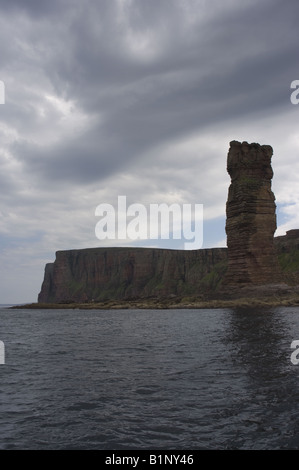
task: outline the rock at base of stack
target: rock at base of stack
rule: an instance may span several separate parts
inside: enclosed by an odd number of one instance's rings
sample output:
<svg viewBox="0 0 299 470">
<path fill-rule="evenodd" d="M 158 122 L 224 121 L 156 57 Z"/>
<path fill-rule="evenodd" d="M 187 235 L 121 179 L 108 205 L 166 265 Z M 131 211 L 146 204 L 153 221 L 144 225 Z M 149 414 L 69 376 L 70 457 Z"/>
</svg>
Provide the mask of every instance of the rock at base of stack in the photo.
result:
<svg viewBox="0 0 299 470">
<path fill-rule="evenodd" d="M 280 283 L 281 277 L 274 242 L 274 235 L 276 228 L 276 212 L 275 198 L 271 188 L 271 182 L 273 175 L 271 160 L 273 151 L 271 146 L 252 143 L 231 141 L 227 163 L 227 170 L 231 178 L 226 209 L 226 227 L 228 254 L 228 269 L 223 284 L 238 285 L 258 285 Z"/>
</svg>

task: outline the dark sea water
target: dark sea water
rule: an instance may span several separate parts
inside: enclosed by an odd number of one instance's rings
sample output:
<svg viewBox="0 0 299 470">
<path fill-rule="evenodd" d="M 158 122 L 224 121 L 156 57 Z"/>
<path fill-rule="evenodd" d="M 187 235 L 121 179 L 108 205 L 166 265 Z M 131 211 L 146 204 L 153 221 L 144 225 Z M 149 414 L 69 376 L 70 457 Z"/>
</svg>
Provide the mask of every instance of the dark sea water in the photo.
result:
<svg viewBox="0 0 299 470">
<path fill-rule="evenodd" d="M 0 365 L 0 449 L 148 449 L 200 450 L 205 449 L 299 449 L 299 366 L 291 363 L 291 342 L 299 338 L 299 307 L 266 309 L 158 310 L 117 310 L 113 311 L 63 310 L 18 310 L 0 309 L 0 339 L 5 345 L 5 364 Z"/>
</svg>

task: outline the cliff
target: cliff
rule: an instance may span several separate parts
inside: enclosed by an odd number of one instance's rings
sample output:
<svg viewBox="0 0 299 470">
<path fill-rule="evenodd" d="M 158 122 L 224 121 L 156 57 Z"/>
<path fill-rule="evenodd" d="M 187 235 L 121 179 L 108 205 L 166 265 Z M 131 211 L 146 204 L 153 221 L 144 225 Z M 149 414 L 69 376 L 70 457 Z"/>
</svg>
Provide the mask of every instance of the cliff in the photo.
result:
<svg viewBox="0 0 299 470">
<path fill-rule="evenodd" d="M 54 262 L 46 265 L 41 291 L 38 297 L 38 303 L 94 302 L 108 300 L 127 300 L 156 298 L 193 297 L 204 300 L 218 297 L 217 293 L 220 287 L 227 268 L 228 255 L 227 248 L 215 248 L 190 251 L 143 248 L 93 248 L 89 249 L 58 251 Z M 291 286 L 299 284 L 299 230 L 291 230 L 284 236 L 274 238 L 274 242 L 280 267 L 283 273 L 283 281 Z"/>
<path fill-rule="evenodd" d="M 163 249 L 141 248 L 93 248 L 89 249 L 57 251 L 55 262 L 46 265 L 44 279 L 38 299 L 39 303 L 85 302 L 109 300 L 129 300 L 141 298 L 167 298 L 177 296 L 192 296 L 203 297 L 215 290 L 226 268 L 227 252 L 225 248 L 206 249 L 190 251 Z"/>
<path fill-rule="evenodd" d="M 94 248 L 78 250 L 58 251 L 54 262 L 46 265 L 44 279 L 38 299 L 38 303 L 82 303 L 120 300 L 193 298 L 200 300 L 238 298 L 246 296 L 253 298 L 263 295 L 270 296 L 284 295 L 295 291 L 299 296 L 299 230 L 290 230 L 285 236 L 274 239 L 274 233 L 276 229 L 275 198 L 271 188 L 271 182 L 273 175 L 271 160 L 273 151 L 271 146 L 231 141 L 227 161 L 227 170 L 231 177 L 231 184 L 228 191 L 226 230 L 228 248 L 215 248 L 190 251 L 163 249 L 139 248 Z"/>
</svg>

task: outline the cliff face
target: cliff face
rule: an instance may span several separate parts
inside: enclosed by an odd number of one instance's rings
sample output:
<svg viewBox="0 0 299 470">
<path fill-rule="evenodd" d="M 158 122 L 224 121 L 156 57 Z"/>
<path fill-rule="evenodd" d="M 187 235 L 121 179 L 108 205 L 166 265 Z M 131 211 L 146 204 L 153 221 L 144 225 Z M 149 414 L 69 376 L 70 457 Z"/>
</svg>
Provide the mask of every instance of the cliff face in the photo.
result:
<svg viewBox="0 0 299 470">
<path fill-rule="evenodd" d="M 297 229 L 286 231 L 286 236 L 279 236 L 274 239 L 274 243 L 278 254 L 278 258 L 279 264 L 283 274 L 284 282 L 292 286 L 299 286 L 299 230 Z"/>
<path fill-rule="evenodd" d="M 276 229 L 275 198 L 271 188 L 271 180 L 273 176 L 271 161 L 273 151 L 271 147 L 233 141 L 230 145 L 227 163 L 227 170 L 231 177 L 227 203 L 227 215 L 226 228 L 228 248 L 201 249 L 192 251 L 140 248 L 97 248 L 56 252 L 56 261 L 46 265 L 44 279 L 38 299 L 39 303 L 87 302 L 109 300 L 125 300 L 193 296 L 204 300 L 219 296 L 239 295 L 242 289 L 253 286 L 252 295 L 255 295 L 254 289 L 267 286 L 277 291 L 277 285 L 299 285 L 299 230 L 290 230 L 285 237 L 272 238 Z"/>
<path fill-rule="evenodd" d="M 281 281 L 281 274 L 278 266 L 277 257 L 274 245 L 274 233 L 276 229 L 275 198 L 271 188 L 271 181 L 273 174 L 271 165 L 272 147 L 265 145 L 242 143 L 234 141 L 230 143 L 227 163 L 227 170 L 231 178 L 226 209 L 227 213 L 226 225 L 228 256 L 228 269 L 223 284 L 236 285 L 253 285 L 277 283 Z"/>
<path fill-rule="evenodd" d="M 188 295 L 204 296 L 215 289 L 221 279 L 226 268 L 227 250 L 224 248 L 206 249 L 190 251 L 142 248 L 94 248 L 90 249 L 62 251 L 57 252 L 55 262 L 46 265 L 44 281 L 38 299 L 39 303 L 82 302 L 117 299 L 121 300 L 126 299 L 179 296 Z"/>
<path fill-rule="evenodd" d="M 222 281 L 226 271 L 228 262 L 228 253 L 226 248 L 218 248 L 189 251 L 139 248 L 94 248 L 90 249 L 62 251 L 57 252 L 55 262 L 46 265 L 44 279 L 38 301 L 42 303 L 85 302 L 107 300 L 126 300 L 138 298 L 168 298 L 174 296 L 193 296 L 204 299 L 211 298 L 216 294 L 219 286 L 223 288 Z M 284 282 L 293 285 L 299 285 L 299 230 L 290 230 L 286 235 L 274 238 L 274 244 L 281 269 L 282 269 Z M 230 294 L 230 289 L 227 285 L 226 290 Z"/>
</svg>

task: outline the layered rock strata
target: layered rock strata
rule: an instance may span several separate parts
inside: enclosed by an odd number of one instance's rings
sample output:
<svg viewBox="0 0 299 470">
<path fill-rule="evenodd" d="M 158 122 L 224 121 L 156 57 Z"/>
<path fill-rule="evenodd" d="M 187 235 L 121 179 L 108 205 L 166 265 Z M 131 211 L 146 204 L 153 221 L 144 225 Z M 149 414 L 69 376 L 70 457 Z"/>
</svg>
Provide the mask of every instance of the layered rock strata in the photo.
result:
<svg viewBox="0 0 299 470">
<path fill-rule="evenodd" d="M 57 251 L 55 262 L 46 265 L 44 280 L 37 300 L 41 303 L 86 302 L 108 300 L 129 300 L 143 298 L 163 298 L 188 295 L 204 296 L 213 291 L 221 279 L 226 268 L 227 250 L 224 248 L 206 249 L 190 251 L 181 250 L 142 248 L 93 248 L 63 251 Z"/>
<path fill-rule="evenodd" d="M 190 251 L 141 248 L 93 248 L 57 252 L 55 261 L 46 265 L 43 283 L 38 299 L 39 303 L 90 302 L 94 301 L 147 299 L 151 298 L 164 299 L 176 297 L 195 297 L 200 299 L 223 298 L 232 298 L 242 294 L 243 288 L 234 290 L 229 286 L 223 289 L 222 280 L 227 268 L 228 248 L 216 248 Z M 284 281 L 293 286 L 299 284 L 299 231 L 289 231 L 286 236 L 280 236 L 273 239 L 284 275 Z M 278 292 L 276 286 L 274 292 L 268 291 L 274 295 Z M 255 298 L 259 292 L 254 291 Z"/>
<path fill-rule="evenodd" d="M 228 268 L 223 285 L 260 285 L 277 283 L 281 281 L 281 275 L 278 263 L 276 250 L 274 244 L 274 233 L 276 229 L 276 212 L 275 198 L 271 188 L 271 182 L 273 175 L 271 160 L 273 151 L 271 146 L 252 143 L 231 141 L 227 161 L 227 170 L 231 178 L 226 207 L 226 227 L 228 254 Z"/>
</svg>

